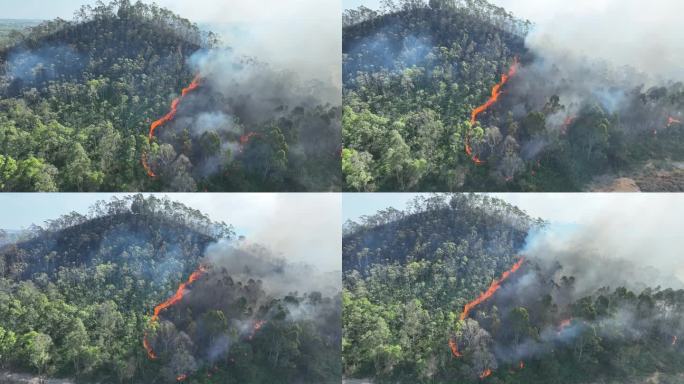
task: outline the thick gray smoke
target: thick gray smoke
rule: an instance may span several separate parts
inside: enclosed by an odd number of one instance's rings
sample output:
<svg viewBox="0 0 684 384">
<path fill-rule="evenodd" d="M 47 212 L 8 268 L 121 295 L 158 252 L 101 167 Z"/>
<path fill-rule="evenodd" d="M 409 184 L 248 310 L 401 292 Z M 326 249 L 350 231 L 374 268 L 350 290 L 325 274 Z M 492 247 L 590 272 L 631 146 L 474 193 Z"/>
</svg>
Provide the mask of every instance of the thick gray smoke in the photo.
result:
<svg viewBox="0 0 684 384">
<path fill-rule="evenodd" d="M 629 66 L 652 77 L 652 81 L 657 81 L 662 79 L 679 81 L 684 80 L 684 68 L 681 64 L 684 59 L 684 53 L 682 41 L 684 37 L 681 26 L 681 17 L 684 12 L 684 3 L 676 0 L 662 0 L 650 2 L 639 0 L 578 0 L 570 2 L 562 0 L 546 0 L 542 6 L 537 0 L 493 0 L 498 4 L 511 11 L 518 16 L 531 20 L 535 25 L 527 39 L 527 46 L 538 55 L 556 62 L 563 62 L 569 59 L 576 60 L 583 57 L 593 60 L 604 61 L 615 67 Z"/>
<path fill-rule="evenodd" d="M 660 199 L 618 199 L 613 203 L 609 202 L 599 211 L 582 223 L 569 225 L 551 225 L 533 232 L 529 235 L 526 248 L 521 252 L 550 271 L 560 265 L 562 269 L 557 271 L 558 276 L 566 275 L 576 277 L 576 294 L 580 297 L 605 286 L 614 288 L 622 286 L 638 291 L 648 286 L 678 289 L 684 288 L 684 263 L 681 258 L 681 250 L 684 246 L 684 240 L 679 234 L 683 217 L 675 200 L 664 197 Z M 625 209 L 624 204 L 628 204 L 630 209 Z"/>
<path fill-rule="evenodd" d="M 329 0 L 301 0 L 293 1 L 271 0 L 259 0 L 232 2 L 217 0 L 203 0 L 198 3 L 178 0 L 165 0 L 164 5 L 168 4 L 173 10 L 193 20 L 199 20 L 207 24 L 209 29 L 219 34 L 223 43 L 232 48 L 237 55 L 253 57 L 261 61 L 270 63 L 276 68 L 297 72 L 306 80 L 316 80 L 328 84 L 334 84 L 338 89 L 336 101 L 339 105 L 341 82 L 341 65 L 340 61 L 342 21 L 340 17 L 341 5 L 339 1 Z"/>
</svg>

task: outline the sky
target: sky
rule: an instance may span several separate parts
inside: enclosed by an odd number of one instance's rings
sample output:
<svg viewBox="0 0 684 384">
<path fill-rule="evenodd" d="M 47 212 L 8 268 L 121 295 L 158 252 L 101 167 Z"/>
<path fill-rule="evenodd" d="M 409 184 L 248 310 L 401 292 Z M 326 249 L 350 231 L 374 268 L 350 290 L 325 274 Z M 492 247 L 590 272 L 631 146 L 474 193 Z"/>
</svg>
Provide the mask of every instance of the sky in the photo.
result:
<svg viewBox="0 0 684 384">
<path fill-rule="evenodd" d="M 594 241 L 601 246 L 603 254 L 607 257 L 618 255 L 631 261 L 672 273 L 684 281 L 684 258 L 681 253 L 684 248 L 684 237 L 681 233 L 684 226 L 684 194 L 559 193 L 493 193 L 488 195 L 500 198 L 528 213 L 532 217 L 547 220 L 557 228 L 576 228 L 579 234 Z M 344 194 L 342 200 L 343 211 L 342 220 L 354 220 L 364 215 L 371 215 L 377 211 L 391 206 L 401 210 L 405 209 L 406 203 L 418 194 L 397 194 Z"/>
<path fill-rule="evenodd" d="M 165 196 L 205 213 L 214 221 L 223 221 L 234 226 L 238 235 L 245 235 L 250 242 L 262 244 L 291 261 L 303 262 L 318 267 L 322 272 L 341 270 L 341 198 L 339 194 L 320 193 L 300 194 L 242 193 L 216 194 L 196 193 L 180 194 L 154 194 L 160 197 Z M 86 214 L 89 207 L 99 200 L 108 200 L 114 195 L 123 196 L 127 194 L 92 193 L 74 194 L 67 193 L 31 194 L 3 193 L 0 197 L 0 228 L 11 229 L 22 229 L 34 224 L 40 225 L 48 220 L 73 211 Z"/>
<path fill-rule="evenodd" d="M 302 76 L 341 84 L 341 63 L 340 59 L 342 22 L 341 17 L 341 6 L 339 0 L 238 0 L 155 0 L 158 5 L 201 25 L 212 23 L 209 29 L 222 36 L 222 41 L 231 47 L 236 53 L 256 58 L 279 68 L 293 70 Z M 57 17 L 70 20 L 81 5 L 94 5 L 98 0 L 0 0 L 0 18 L 11 19 L 53 19 Z M 153 1 L 144 0 L 145 4 Z M 107 4 L 110 0 L 102 0 Z"/>
</svg>

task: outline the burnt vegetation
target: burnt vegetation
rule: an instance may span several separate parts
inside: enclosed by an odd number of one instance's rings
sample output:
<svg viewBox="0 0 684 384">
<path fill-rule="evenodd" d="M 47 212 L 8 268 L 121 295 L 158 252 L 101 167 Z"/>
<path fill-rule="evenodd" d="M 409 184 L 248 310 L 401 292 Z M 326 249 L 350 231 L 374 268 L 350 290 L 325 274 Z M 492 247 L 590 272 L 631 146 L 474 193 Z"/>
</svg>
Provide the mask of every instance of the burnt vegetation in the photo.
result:
<svg viewBox="0 0 684 384">
<path fill-rule="evenodd" d="M 476 299 L 519 260 L 528 231 L 548 225 L 502 201 L 482 196 L 448 195 L 418 198 L 404 211 L 388 209 L 346 226 L 343 242 L 343 348 L 344 374 L 349 377 L 371 378 L 380 383 L 549 383 L 608 383 L 677 382 L 681 381 L 683 357 L 681 339 L 683 331 L 684 291 L 654 287 L 635 292 L 625 287 L 596 287 L 588 294 L 578 294 L 576 278 L 562 273 L 562 266 L 527 257 L 494 294 L 460 318 L 465 305 Z"/>
<path fill-rule="evenodd" d="M 379 12 L 365 8 L 345 11 L 343 37 L 343 174 L 345 191 L 573 191 L 586 189 L 596 175 L 621 176 L 639 174 L 647 167 L 666 169 L 681 159 L 684 130 L 684 85 L 671 81 L 648 87 L 628 69 L 611 67 L 583 59 L 565 62 L 553 62 L 526 48 L 525 39 L 532 25 L 483 0 L 387 0 Z M 521 68 L 502 89 L 500 100 L 471 124 L 471 112 L 489 98 L 493 88 L 517 57 Z M 680 182 L 653 182 L 637 176 L 637 183 L 644 190 L 681 190 Z M 475 164 L 465 149 L 467 143 L 482 164 Z"/>
<path fill-rule="evenodd" d="M 206 261 L 207 248 L 218 242 L 235 239 L 232 226 L 211 221 L 203 213 L 171 200 L 135 195 L 96 204 L 86 216 L 73 212 L 0 242 L 0 334 L 0 369 L 16 372 L 25 372 L 47 377 L 65 377 L 80 382 L 143 383 L 169 383 L 180 379 L 188 383 L 292 383 L 331 383 L 340 377 L 340 296 L 326 296 L 317 291 L 301 292 L 294 283 L 288 292 L 269 289 L 271 278 L 278 279 L 287 263 L 262 249 L 246 249 L 239 252 L 240 261 L 261 260 L 262 269 L 259 273 L 246 267 L 234 271 Z M 161 312 L 158 321 L 150 322 L 154 308 L 169 298 L 199 265 L 206 265 L 207 273 L 189 286 L 185 297 L 175 305 Z M 148 339 L 157 356 L 152 360 L 143 346 L 143 337 Z"/>
</svg>

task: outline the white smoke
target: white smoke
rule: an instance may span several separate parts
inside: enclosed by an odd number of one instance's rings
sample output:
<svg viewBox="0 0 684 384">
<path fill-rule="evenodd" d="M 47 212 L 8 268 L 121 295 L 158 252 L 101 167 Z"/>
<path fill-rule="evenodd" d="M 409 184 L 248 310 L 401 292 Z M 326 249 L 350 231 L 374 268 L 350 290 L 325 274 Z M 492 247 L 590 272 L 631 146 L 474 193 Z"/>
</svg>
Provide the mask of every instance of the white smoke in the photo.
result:
<svg viewBox="0 0 684 384">
<path fill-rule="evenodd" d="M 684 13 L 684 2 L 676 0 L 662 0 L 647 2 L 640 0 L 545 0 L 542 5 L 538 0 L 494 0 L 493 2 L 513 12 L 516 16 L 531 20 L 535 24 L 527 39 L 528 48 L 543 57 L 556 62 L 562 62 L 572 58 L 584 57 L 595 60 L 604 61 L 616 67 L 629 66 L 654 77 L 652 80 L 666 79 L 679 81 L 684 80 L 684 68 L 681 64 L 684 60 L 684 31 L 681 27 L 681 20 Z"/>
</svg>

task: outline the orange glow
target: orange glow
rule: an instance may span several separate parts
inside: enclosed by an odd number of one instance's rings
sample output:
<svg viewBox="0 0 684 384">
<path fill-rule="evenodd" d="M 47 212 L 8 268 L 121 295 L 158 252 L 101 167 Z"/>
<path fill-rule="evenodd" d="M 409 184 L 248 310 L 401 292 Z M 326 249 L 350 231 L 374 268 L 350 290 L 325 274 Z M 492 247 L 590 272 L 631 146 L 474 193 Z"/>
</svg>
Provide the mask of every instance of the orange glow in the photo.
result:
<svg viewBox="0 0 684 384">
<path fill-rule="evenodd" d="M 143 338 L 143 345 L 146 351 L 147 351 L 148 357 L 152 360 L 158 359 L 152 348 L 147 338 L 147 334 L 145 334 Z"/>
<path fill-rule="evenodd" d="M 199 269 L 192 273 L 186 282 L 181 283 L 174 295 L 154 308 L 154 313 L 150 320 L 150 324 L 158 322 L 160 313 L 164 310 L 176 304 L 182 300 L 186 292 L 188 286 L 196 281 L 206 273 L 206 267 L 200 265 Z M 148 357 L 153 360 L 157 358 L 147 338 L 147 334 L 145 334 L 143 341 L 143 345 L 148 353 Z"/>
<path fill-rule="evenodd" d="M 151 142 L 155 134 L 156 129 L 174 119 L 181 101 L 187 94 L 197 89 L 201 84 L 201 79 L 199 75 L 197 75 L 188 87 L 182 89 L 181 96 L 173 100 L 169 112 L 161 118 L 153 122 L 150 127 L 148 135 L 148 143 Z M 151 169 L 147 161 L 147 155 L 143 153 L 141 160 L 144 168 L 149 177 L 156 177 L 156 174 Z"/>
<path fill-rule="evenodd" d="M 670 116 L 669 118 L 668 116 L 668 122 L 667 126 L 670 127 L 673 125 L 678 124 L 682 124 L 682 121 Z"/>
<path fill-rule="evenodd" d="M 566 133 L 567 135 L 568 128 L 573 124 L 576 119 L 576 117 L 572 116 L 568 116 L 564 121 L 564 123 L 561 129 L 561 134 L 565 135 Z"/>
<path fill-rule="evenodd" d="M 521 360 L 519 363 L 519 369 L 522 369 L 520 370 L 524 369 L 525 365 L 524 361 Z"/>
<path fill-rule="evenodd" d="M 177 377 L 177 381 L 182 381 L 186 380 L 188 376 L 186 374 L 182 374 Z"/>
<path fill-rule="evenodd" d="M 563 330 L 571 325 L 573 319 L 571 318 L 567 319 L 565 319 L 561 321 L 562 322 L 558 325 L 558 329 L 557 334 L 561 334 Z"/>
<path fill-rule="evenodd" d="M 492 89 L 490 98 L 483 104 L 475 108 L 471 113 L 471 126 L 475 125 L 480 114 L 486 111 L 498 101 L 502 93 L 502 88 L 517 72 L 519 66 L 519 62 L 516 56 L 507 74 L 503 74 L 500 82 L 495 85 Z M 475 164 L 479 165 L 483 163 L 477 156 L 473 156 L 470 141 L 470 130 L 466 137 L 466 153 Z"/>
<path fill-rule="evenodd" d="M 493 281 L 489 288 L 478 297 L 474 300 L 466 304 L 460 316 L 460 320 L 465 320 L 468 316 L 471 310 L 480 304 L 492 297 L 494 293 L 500 289 L 502 283 L 506 280 L 521 267 L 525 260 L 522 256 L 511 268 L 503 273 L 500 279 Z"/>
<path fill-rule="evenodd" d="M 457 358 L 463 357 L 461 356 L 463 355 L 459 352 L 457 342 L 452 338 L 450 338 L 448 343 L 453 356 Z"/>
<path fill-rule="evenodd" d="M 240 147 L 239 148 L 239 152 L 242 153 L 246 144 L 248 144 L 251 139 L 252 138 L 261 136 L 259 133 L 255 132 L 250 132 L 241 136 L 239 140 Z"/>
<path fill-rule="evenodd" d="M 673 336 L 672 340 L 672 344 L 670 345 L 674 346 L 676 345 L 678 338 L 676 335 L 674 336 Z"/>
<path fill-rule="evenodd" d="M 488 368 L 486 369 L 485 369 L 479 377 L 480 379 L 484 379 L 492 375 L 492 370 Z"/>
<path fill-rule="evenodd" d="M 266 322 L 266 320 L 257 320 L 253 326 L 252 331 L 249 337 L 247 338 L 250 340 L 252 340 L 255 335 L 263 326 Z"/>
<path fill-rule="evenodd" d="M 187 286 L 198 280 L 202 276 L 206 273 L 206 269 L 204 266 L 200 266 L 199 269 L 191 274 L 187 282 L 181 283 L 178 288 L 175 294 L 171 297 L 162 303 L 158 305 L 154 308 L 154 314 L 150 321 L 154 322 L 158 321 L 159 315 L 162 311 L 176 304 L 181 301 L 185 293 Z"/>
</svg>

